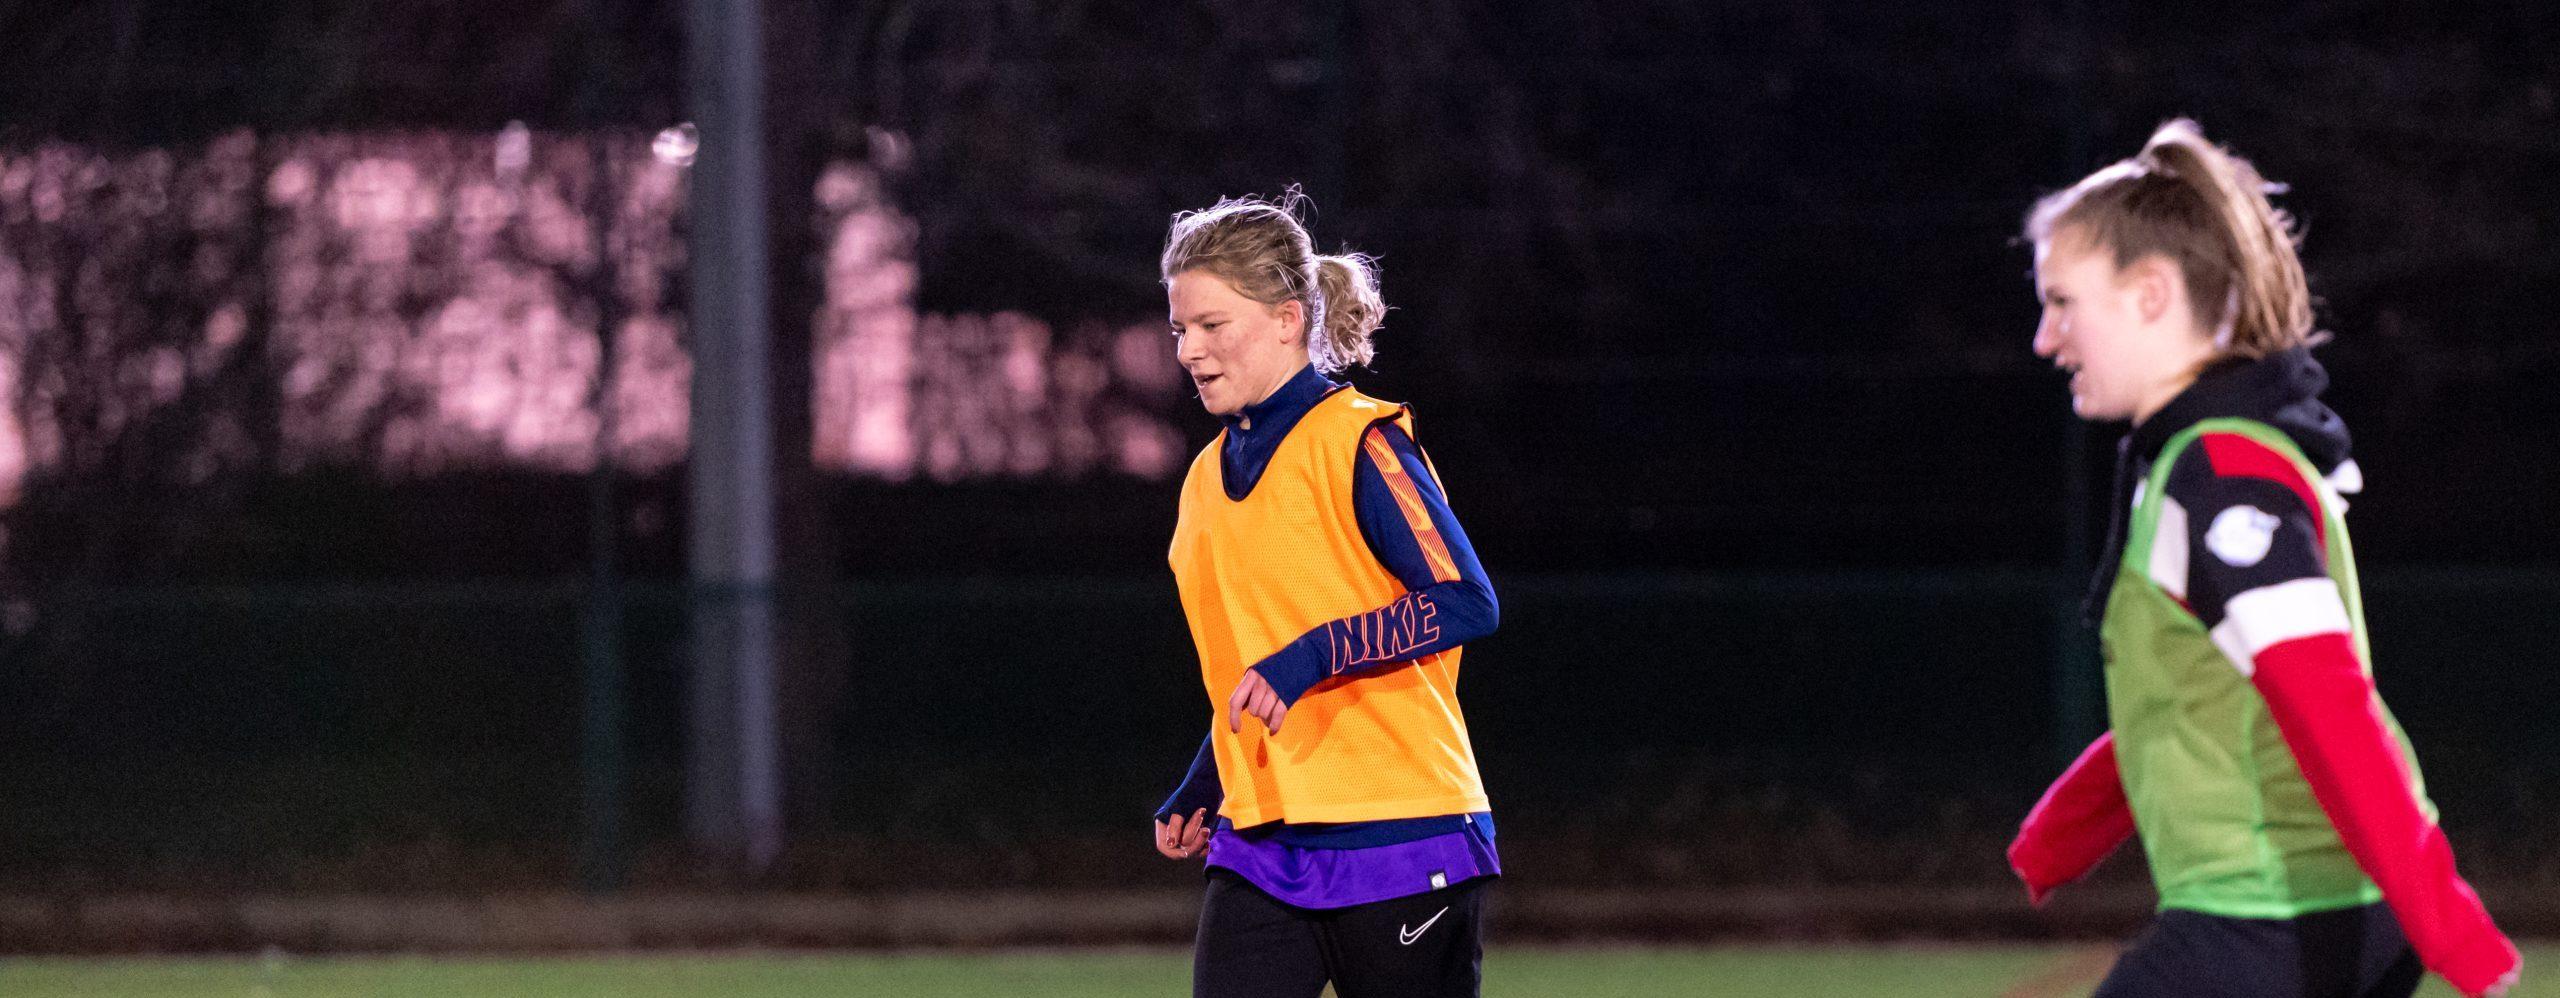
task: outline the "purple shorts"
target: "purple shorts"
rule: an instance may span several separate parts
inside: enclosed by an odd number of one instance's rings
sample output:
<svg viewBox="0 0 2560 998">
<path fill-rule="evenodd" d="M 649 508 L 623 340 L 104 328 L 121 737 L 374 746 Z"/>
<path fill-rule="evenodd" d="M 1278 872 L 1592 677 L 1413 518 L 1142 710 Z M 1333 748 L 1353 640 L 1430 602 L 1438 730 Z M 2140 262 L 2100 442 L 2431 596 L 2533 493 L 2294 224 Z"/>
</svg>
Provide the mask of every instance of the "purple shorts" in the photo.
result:
<svg viewBox="0 0 2560 998">
<path fill-rule="evenodd" d="M 1478 822 L 1471 821 L 1461 830 L 1408 842 L 1348 849 L 1306 848 L 1273 841 L 1253 841 L 1221 825 L 1208 843 L 1207 864 L 1232 871 L 1285 904 L 1308 909 L 1342 908 L 1423 893 L 1500 872 L 1499 856 Z"/>
</svg>

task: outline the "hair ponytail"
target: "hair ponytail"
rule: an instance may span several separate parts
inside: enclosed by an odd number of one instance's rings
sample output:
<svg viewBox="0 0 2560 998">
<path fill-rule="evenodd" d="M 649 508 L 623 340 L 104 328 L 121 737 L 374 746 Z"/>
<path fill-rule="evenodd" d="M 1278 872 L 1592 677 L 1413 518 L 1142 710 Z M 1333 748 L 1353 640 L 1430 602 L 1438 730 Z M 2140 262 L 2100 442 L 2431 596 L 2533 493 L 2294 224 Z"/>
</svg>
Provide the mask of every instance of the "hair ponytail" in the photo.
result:
<svg viewBox="0 0 2560 998">
<path fill-rule="evenodd" d="M 2193 120 L 2176 118 L 2158 128 L 2138 155 L 2100 170 L 2071 187 L 2040 200 L 2028 218 L 2027 236 L 2044 243 L 2068 228 L 2112 252 L 2119 268 L 2156 253 L 2174 262 L 2184 279 L 2199 324 L 2213 333 L 2219 352 L 2253 359 L 2324 339 L 2315 331 L 2306 278 L 2297 251 L 2299 238 L 2292 217 L 2272 204 L 2267 194 L 2283 189 L 2266 181 L 2250 162 L 2210 143 Z"/>
<path fill-rule="evenodd" d="M 1311 330 L 1309 345 L 1311 360 L 1321 372 L 1330 373 L 1356 365 L 1365 366 L 1375 357 L 1373 334 L 1382 324 L 1386 308 L 1379 293 L 1375 260 L 1365 254 L 1347 253 L 1316 258 L 1320 307 L 1321 331 Z"/>
<path fill-rule="evenodd" d="M 2306 277 L 2297 253 L 2298 235 L 2290 215 L 2273 206 L 2267 195 L 2282 189 L 2264 180 L 2250 162 L 2209 143 L 2193 120 L 2175 119 L 2158 128 L 2141 153 L 2217 207 L 2234 249 L 2233 281 L 2224 301 L 2215 303 L 2229 327 L 2225 351 L 2255 358 L 2310 341 L 2313 322 Z"/>
</svg>

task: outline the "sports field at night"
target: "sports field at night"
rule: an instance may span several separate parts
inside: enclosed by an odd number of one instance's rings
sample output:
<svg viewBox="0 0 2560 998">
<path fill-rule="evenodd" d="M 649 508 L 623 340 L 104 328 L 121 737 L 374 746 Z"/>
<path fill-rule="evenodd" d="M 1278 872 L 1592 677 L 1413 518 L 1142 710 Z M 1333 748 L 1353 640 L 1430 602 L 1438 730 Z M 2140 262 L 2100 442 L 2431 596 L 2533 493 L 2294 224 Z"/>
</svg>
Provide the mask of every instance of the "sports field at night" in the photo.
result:
<svg viewBox="0 0 2560 998">
<path fill-rule="evenodd" d="M 1129 998 L 1180 993 L 1188 987 L 1188 954 L 1170 950 L 850 956 L 785 954 L 536 960 L 382 958 L 87 961 L 48 959 L 0 963 L 0 989 L 24 998 L 121 995 L 125 998 L 438 998 L 670 998 L 698 995 L 774 998 L 829 994 L 953 998 L 998 994 L 1034 994 L 1054 998 Z M 2115 950 L 2112 946 L 1912 946 L 1500 949 L 1487 957 L 1485 994 L 1497 998 L 1558 998 L 1581 995 L 1627 998 L 1754 998 L 1782 995 L 1853 995 L 1868 998 L 2073 998 L 2087 994 Z M 2527 948 L 2528 965 L 2560 958 L 2560 947 Z M 2434 982 L 2418 994 L 2443 998 L 2453 992 Z M 2509 998 L 2554 994 L 2527 984 Z"/>
<path fill-rule="evenodd" d="M 1142 998 L 1770 998 L 2560 998 L 2560 310 L 2560 1 L 1886 4 L 1869 0 L 1193 0 L 0 0 L 0 831 L 0 998 Z"/>
</svg>

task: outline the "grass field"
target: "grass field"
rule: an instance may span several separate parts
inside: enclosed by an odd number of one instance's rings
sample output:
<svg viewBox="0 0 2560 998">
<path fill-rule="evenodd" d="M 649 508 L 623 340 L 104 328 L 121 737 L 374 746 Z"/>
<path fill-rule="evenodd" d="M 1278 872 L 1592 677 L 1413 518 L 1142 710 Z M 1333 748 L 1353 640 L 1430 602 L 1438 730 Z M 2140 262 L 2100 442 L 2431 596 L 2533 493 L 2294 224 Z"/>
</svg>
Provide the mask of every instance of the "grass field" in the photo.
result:
<svg viewBox="0 0 2560 998">
<path fill-rule="evenodd" d="M 698 995 L 749 998 L 849 995 L 919 998 L 1028 994 L 1049 998 L 1117 998 L 1187 994 L 1187 955 L 1178 951 L 1125 951 L 859 955 L 724 955 L 526 960 L 389 958 L 95 960 L 39 959 L 0 961 L 0 994 L 16 998 L 175 998 L 182 996 L 241 998 L 651 998 Z M 1500 998 L 1827 995 L 1909 998 L 2056 998 L 2085 995 L 2112 955 L 2107 947 L 1891 946 L 1790 947 L 1741 946 L 1697 949 L 1499 948 L 1488 954 L 1486 995 Z M 2560 962 L 2560 946 L 2528 951 L 2528 971 Z M 2511 998 L 2560 994 L 2530 978 Z M 2441 998 L 2454 993 L 2432 980 L 2420 995 Z"/>
</svg>

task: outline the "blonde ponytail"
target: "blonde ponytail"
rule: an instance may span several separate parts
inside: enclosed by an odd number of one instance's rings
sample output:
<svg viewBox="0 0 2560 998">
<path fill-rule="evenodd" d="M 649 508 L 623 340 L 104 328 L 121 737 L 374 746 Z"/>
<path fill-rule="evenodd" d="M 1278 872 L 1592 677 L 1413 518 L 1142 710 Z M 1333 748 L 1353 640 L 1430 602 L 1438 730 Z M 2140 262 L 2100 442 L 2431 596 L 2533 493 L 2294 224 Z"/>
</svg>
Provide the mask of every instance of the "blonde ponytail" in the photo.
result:
<svg viewBox="0 0 2560 998">
<path fill-rule="evenodd" d="M 2217 310 L 2228 320 L 2226 352 L 2254 358 L 2302 344 L 2313 336 L 2313 320 L 2305 273 L 2299 260 L 2297 230 L 2290 215 L 2273 206 L 2267 195 L 2274 187 L 2262 178 L 2251 163 L 2209 143 L 2193 120 L 2176 119 L 2156 130 L 2142 153 L 2218 208 L 2233 249 L 2233 283 Z"/>
<path fill-rule="evenodd" d="M 1310 338 L 1310 359 L 1321 372 L 1330 373 L 1356 365 L 1365 366 L 1375 357 L 1373 334 L 1382 324 L 1386 308 L 1379 293 L 1375 260 L 1365 254 L 1349 253 L 1316 258 L 1320 297 L 1321 333 Z"/>
<path fill-rule="evenodd" d="M 2198 324 L 2211 331 L 2222 354 L 2254 359 L 2298 346 L 2319 342 L 2293 220 L 2266 196 L 2282 187 L 2266 182 L 2250 162 L 2210 143 L 2191 119 L 2175 119 L 2157 129 L 2139 155 L 2097 171 L 2074 186 L 2040 200 L 2028 218 L 2027 237 L 2042 244 L 2067 229 L 2112 252 L 2119 268 L 2156 253 L 2175 263 L 2185 281 Z"/>
</svg>

